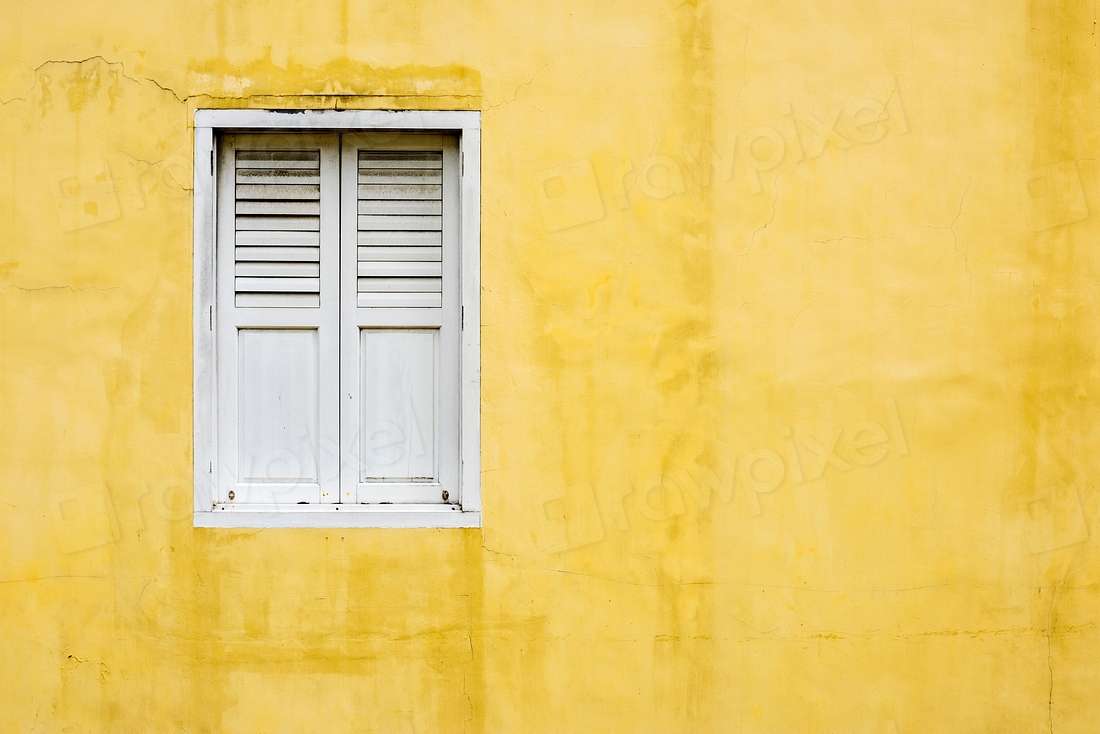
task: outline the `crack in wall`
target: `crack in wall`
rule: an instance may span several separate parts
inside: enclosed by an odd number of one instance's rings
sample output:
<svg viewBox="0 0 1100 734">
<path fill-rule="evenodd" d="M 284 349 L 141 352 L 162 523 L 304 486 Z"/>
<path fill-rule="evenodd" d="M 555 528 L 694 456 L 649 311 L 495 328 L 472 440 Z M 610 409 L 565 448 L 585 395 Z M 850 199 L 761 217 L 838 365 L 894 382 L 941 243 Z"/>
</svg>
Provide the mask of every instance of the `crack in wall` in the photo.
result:
<svg viewBox="0 0 1100 734">
<path fill-rule="evenodd" d="M 444 99 L 481 99 L 483 95 L 458 92 L 445 92 L 386 93 L 366 92 L 344 93 L 331 92 L 279 93 L 215 94 L 206 92 L 182 93 L 152 77 L 138 77 L 127 74 L 124 62 L 110 60 L 99 54 L 76 60 L 52 59 L 43 62 L 33 69 L 34 80 L 23 94 L 6 100 L 0 98 L 0 107 L 19 101 L 25 102 L 38 85 L 40 72 L 50 65 L 67 66 L 79 66 L 85 63 L 98 60 L 112 68 L 119 68 L 121 78 L 137 83 L 147 82 L 172 96 L 178 103 L 185 104 L 193 100 L 232 101 L 261 101 L 267 99 L 304 100 L 315 99 L 329 102 L 315 107 L 319 109 L 343 109 L 339 103 L 354 99 L 416 99 L 421 98 Z M 507 100 L 494 104 L 496 106 L 515 99 L 514 94 L 512 100 Z M 516 89 L 517 94 L 524 84 Z M 534 82 L 533 78 L 527 84 Z"/>
<path fill-rule="evenodd" d="M 26 292 L 36 292 L 52 290 L 67 290 L 73 293 L 78 293 L 89 290 L 93 290 L 101 292 L 121 290 L 120 286 L 110 286 L 104 287 L 91 285 L 75 288 L 70 285 L 49 285 L 34 287 L 21 286 L 16 284 L 7 284 L 0 287 L 6 290 L 10 289 L 14 289 Z"/>
</svg>

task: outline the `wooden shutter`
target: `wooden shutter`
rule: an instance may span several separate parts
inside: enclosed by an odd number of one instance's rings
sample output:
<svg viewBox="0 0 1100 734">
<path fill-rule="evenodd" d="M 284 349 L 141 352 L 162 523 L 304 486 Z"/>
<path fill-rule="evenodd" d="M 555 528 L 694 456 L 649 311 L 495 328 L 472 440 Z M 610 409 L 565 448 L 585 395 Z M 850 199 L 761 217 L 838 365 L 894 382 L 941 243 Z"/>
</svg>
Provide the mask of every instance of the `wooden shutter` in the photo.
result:
<svg viewBox="0 0 1100 734">
<path fill-rule="evenodd" d="M 341 484 L 344 502 L 458 503 L 458 435 L 460 319 L 458 222 L 459 163 L 457 139 L 445 135 L 364 133 L 344 136 L 342 159 L 342 231 L 341 354 L 342 442 L 347 460 Z"/>
<path fill-rule="evenodd" d="M 218 485 L 217 502 L 232 504 L 271 504 L 336 502 L 339 498 L 339 143 L 336 135 L 253 135 L 224 136 L 220 139 L 217 260 Z"/>
</svg>

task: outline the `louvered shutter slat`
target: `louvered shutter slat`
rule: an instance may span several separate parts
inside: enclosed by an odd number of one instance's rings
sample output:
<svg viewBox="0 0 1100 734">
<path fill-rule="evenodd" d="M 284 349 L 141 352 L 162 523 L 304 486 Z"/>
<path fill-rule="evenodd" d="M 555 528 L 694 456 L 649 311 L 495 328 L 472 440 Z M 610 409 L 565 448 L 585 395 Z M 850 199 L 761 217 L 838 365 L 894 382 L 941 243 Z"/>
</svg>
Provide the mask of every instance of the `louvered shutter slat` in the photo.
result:
<svg viewBox="0 0 1100 734">
<path fill-rule="evenodd" d="M 238 246 L 235 251 L 237 263 L 250 261 L 271 262 L 294 262 L 301 261 L 320 262 L 320 247 L 244 247 Z"/>
<path fill-rule="evenodd" d="M 360 231 L 440 231 L 442 227 L 442 216 L 414 216 L 362 215 L 357 218 Z"/>
<path fill-rule="evenodd" d="M 249 184 L 316 185 L 320 185 L 320 178 L 317 172 L 311 169 L 278 169 L 256 168 L 239 168 L 236 172 L 236 183 L 241 184 Z"/>
<path fill-rule="evenodd" d="M 277 216 L 281 215 L 314 216 L 320 216 L 320 201 L 265 201 L 239 200 L 236 206 L 236 214 L 241 215 L 256 215 Z"/>
<path fill-rule="evenodd" d="M 358 278 L 360 292 L 393 292 L 426 293 L 439 292 L 438 278 L 383 277 L 371 278 Z"/>
<path fill-rule="evenodd" d="M 277 200 L 318 200 L 320 196 L 320 184 L 263 184 L 237 183 L 237 200 L 246 199 Z"/>
<path fill-rule="evenodd" d="M 389 185 L 367 184 L 359 183 L 358 192 L 360 199 L 417 199 L 436 200 L 442 197 L 442 185 Z"/>
<path fill-rule="evenodd" d="M 369 168 L 373 169 L 394 168 L 399 168 L 403 169 L 414 168 L 441 169 L 441 154 L 434 151 L 372 151 Z"/>
<path fill-rule="evenodd" d="M 364 293 L 360 292 L 357 299 L 357 306 L 361 308 L 371 307 L 386 308 L 422 308 L 429 307 L 438 308 L 442 307 L 442 293 L 374 292 Z"/>
<path fill-rule="evenodd" d="M 320 271 L 319 262 L 246 262 L 238 261 L 234 274 L 238 276 L 257 277 L 271 276 L 278 277 L 319 277 Z"/>
<path fill-rule="evenodd" d="M 379 200 L 360 200 L 357 212 L 361 215 L 442 215 L 442 202 L 438 200 L 392 199 L 383 199 Z"/>
<path fill-rule="evenodd" d="M 264 231 L 237 231 L 237 247 L 271 247 L 275 248 L 290 247 L 318 247 L 320 243 L 319 232 L 299 231 L 280 232 Z"/>
<path fill-rule="evenodd" d="M 357 218 L 358 242 L 358 306 L 363 307 L 415 307 L 438 308 L 442 305 L 442 154 L 434 151 L 383 151 L 361 150 L 359 154 Z"/>
<path fill-rule="evenodd" d="M 235 286 L 238 292 L 269 292 L 273 293 L 290 292 L 315 293 L 318 287 L 318 278 L 268 277 L 236 277 Z"/>
<path fill-rule="evenodd" d="M 240 307 L 318 307 L 320 302 L 320 157 L 318 152 L 305 150 L 275 151 L 238 150 L 236 154 L 235 193 L 235 304 Z"/>
<path fill-rule="evenodd" d="M 277 170 L 281 170 L 297 168 L 304 169 L 316 169 L 319 176 L 319 156 L 315 151 L 305 150 L 243 150 L 238 152 L 236 159 L 237 169 L 254 168 Z"/>
<path fill-rule="evenodd" d="M 442 185 L 442 170 L 428 169 L 368 168 L 360 167 L 359 174 L 359 183 L 365 185 L 375 184 L 416 185 L 432 184 L 437 185 Z"/>
<path fill-rule="evenodd" d="M 442 277 L 442 262 L 406 261 L 389 262 L 381 261 L 370 261 L 358 263 L 358 276 L 363 277 Z"/>
<path fill-rule="evenodd" d="M 358 250 L 358 259 L 360 263 L 374 261 L 442 261 L 442 247 L 416 246 L 409 247 L 397 246 L 360 246 Z"/>
<path fill-rule="evenodd" d="M 314 232 L 319 230 L 319 217 L 263 216 L 237 216 L 236 221 L 238 231 L 247 230 L 259 230 L 290 231 L 297 230 Z"/>
<path fill-rule="evenodd" d="M 442 246 L 441 232 L 435 231 L 380 231 L 360 230 L 358 234 L 358 244 L 363 245 L 427 245 Z"/>
</svg>

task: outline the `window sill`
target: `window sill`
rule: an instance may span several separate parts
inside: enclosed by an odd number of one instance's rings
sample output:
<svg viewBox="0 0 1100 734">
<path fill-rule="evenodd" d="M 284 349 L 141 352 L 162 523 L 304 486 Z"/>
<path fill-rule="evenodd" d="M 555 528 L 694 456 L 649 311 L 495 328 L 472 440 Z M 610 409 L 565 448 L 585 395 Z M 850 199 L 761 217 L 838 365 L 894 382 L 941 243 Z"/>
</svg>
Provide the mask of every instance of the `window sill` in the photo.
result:
<svg viewBox="0 0 1100 734">
<path fill-rule="evenodd" d="M 339 504 L 278 506 L 268 505 L 223 505 L 215 505 L 213 511 L 195 511 L 193 527 L 214 528 L 479 528 L 481 524 L 481 513 L 476 511 L 464 511 L 453 505 L 343 505 Z"/>
</svg>

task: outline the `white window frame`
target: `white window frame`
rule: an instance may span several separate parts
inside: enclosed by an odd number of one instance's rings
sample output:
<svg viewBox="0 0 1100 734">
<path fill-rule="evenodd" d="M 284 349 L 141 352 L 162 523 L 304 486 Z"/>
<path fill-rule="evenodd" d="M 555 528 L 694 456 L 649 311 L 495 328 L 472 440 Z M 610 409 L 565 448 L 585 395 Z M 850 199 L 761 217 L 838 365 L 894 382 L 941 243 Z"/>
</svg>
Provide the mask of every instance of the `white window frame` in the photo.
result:
<svg viewBox="0 0 1100 734">
<path fill-rule="evenodd" d="M 291 111 L 197 109 L 194 127 L 195 162 L 194 171 L 194 527 L 244 528 L 313 527 L 322 528 L 383 527 L 481 527 L 480 466 L 480 111 Z M 218 379 L 216 347 L 217 321 L 217 140 L 219 133 L 369 133 L 373 131 L 436 132 L 457 137 L 459 160 L 459 263 L 461 344 L 459 358 L 459 499 L 453 504 L 384 504 L 322 503 L 280 506 L 215 503 L 215 485 L 218 475 Z"/>
</svg>

